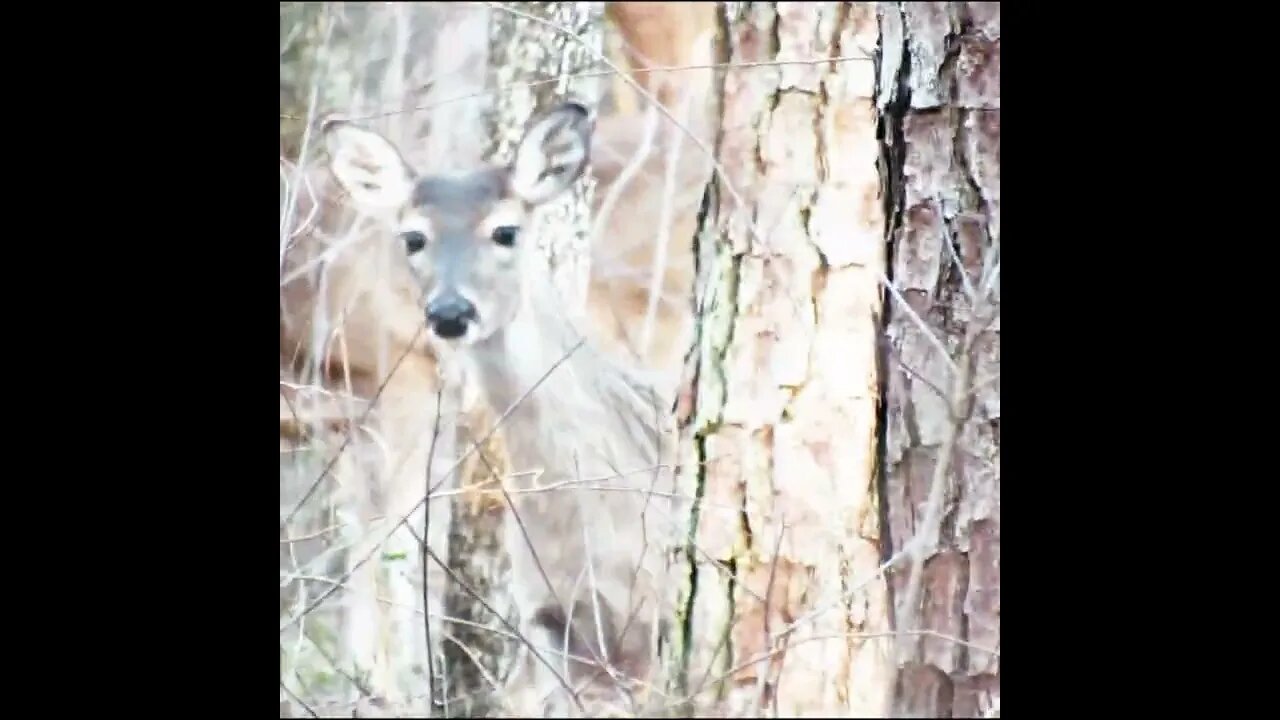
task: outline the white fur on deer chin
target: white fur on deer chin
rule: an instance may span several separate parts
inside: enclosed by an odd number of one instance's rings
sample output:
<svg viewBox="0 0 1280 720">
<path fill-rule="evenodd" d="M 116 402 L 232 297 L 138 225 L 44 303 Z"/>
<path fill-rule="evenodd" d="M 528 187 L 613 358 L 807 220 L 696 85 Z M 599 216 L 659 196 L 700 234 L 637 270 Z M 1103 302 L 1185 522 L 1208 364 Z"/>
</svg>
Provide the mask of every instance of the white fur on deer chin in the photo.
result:
<svg viewBox="0 0 1280 720">
<path fill-rule="evenodd" d="M 541 469 L 544 490 L 511 496 L 516 522 L 506 522 L 505 543 L 512 562 L 513 589 L 523 633 L 582 656 L 604 654 L 615 665 L 646 676 L 657 656 L 651 639 L 666 617 L 665 544 L 671 536 L 669 506 L 673 474 L 666 460 L 675 446 L 664 438 L 670 407 L 636 372 L 586 343 L 568 317 L 543 263 L 506 261 L 528 248 L 494 236 L 494 226 L 521 226 L 529 210 L 567 190 L 585 172 L 592 121 L 583 106 L 564 103 L 532 121 L 509 169 L 487 168 L 457 177 L 417 176 L 390 143 L 374 133 L 339 124 L 327 137 L 334 174 L 357 201 L 378 209 L 398 204 L 402 226 L 438 228 L 440 235 L 422 243 L 409 262 L 436 327 L 455 337 L 434 339 L 464 358 L 495 415 L 508 414 L 501 430 L 514 471 Z M 531 684 L 543 693 L 559 693 L 563 680 L 538 662 L 525 668 Z M 591 603 L 570 602 L 584 590 Z M 506 171 L 506 182 L 493 182 Z"/>
</svg>

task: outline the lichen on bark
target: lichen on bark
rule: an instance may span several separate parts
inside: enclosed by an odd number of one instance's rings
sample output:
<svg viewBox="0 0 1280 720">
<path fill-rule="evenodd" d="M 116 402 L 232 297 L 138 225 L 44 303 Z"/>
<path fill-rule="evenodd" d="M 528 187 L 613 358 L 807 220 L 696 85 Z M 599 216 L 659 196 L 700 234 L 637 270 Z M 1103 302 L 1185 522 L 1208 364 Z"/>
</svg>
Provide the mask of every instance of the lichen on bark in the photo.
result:
<svg viewBox="0 0 1280 720">
<path fill-rule="evenodd" d="M 876 347 L 885 233 L 880 189 L 872 56 L 878 35 L 874 13 L 867 4 L 731 3 L 724 7 L 721 62 L 752 63 L 859 55 L 840 62 L 731 68 L 723 71 L 717 156 L 726 174 L 711 184 L 717 191 L 701 226 L 700 247 L 698 361 L 685 394 L 695 404 L 682 433 L 700 467 L 683 466 L 684 492 L 701 492 L 692 559 L 696 590 L 685 604 L 690 630 L 689 694 L 720 679 L 722 691 L 698 700 L 701 711 L 749 715 L 766 707 L 780 715 L 881 715 L 885 644 L 882 638 L 859 638 L 888 629 L 884 584 L 878 581 L 879 523 L 874 481 L 877 391 Z"/>
</svg>

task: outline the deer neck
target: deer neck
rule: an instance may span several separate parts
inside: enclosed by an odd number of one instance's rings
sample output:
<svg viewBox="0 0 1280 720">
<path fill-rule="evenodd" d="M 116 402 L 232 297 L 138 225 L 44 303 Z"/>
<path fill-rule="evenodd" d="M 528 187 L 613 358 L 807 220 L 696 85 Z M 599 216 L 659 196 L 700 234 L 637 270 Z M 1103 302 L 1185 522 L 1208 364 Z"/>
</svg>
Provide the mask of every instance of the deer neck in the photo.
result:
<svg viewBox="0 0 1280 720">
<path fill-rule="evenodd" d="M 514 320 L 493 335 L 473 346 L 470 354 L 473 368 L 496 417 L 511 410 L 502 427 L 508 451 L 517 471 L 537 467 L 572 468 L 574 461 L 569 446 L 580 434 L 574 429 L 582 420 L 581 413 L 591 400 L 582 396 L 585 391 L 593 349 L 582 342 L 582 336 L 561 308 L 563 304 L 548 278 L 536 277 L 531 280 L 529 292 Z"/>
</svg>

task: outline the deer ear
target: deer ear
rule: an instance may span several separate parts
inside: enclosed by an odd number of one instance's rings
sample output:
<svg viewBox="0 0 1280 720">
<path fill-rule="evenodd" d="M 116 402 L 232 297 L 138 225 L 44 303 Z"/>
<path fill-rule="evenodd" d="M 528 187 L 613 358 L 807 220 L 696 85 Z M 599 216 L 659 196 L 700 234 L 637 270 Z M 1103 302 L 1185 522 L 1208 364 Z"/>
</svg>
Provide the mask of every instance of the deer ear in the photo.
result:
<svg viewBox="0 0 1280 720">
<path fill-rule="evenodd" d="M 528 203 L 536 205 L 550 200 L 568 188 L 583 174 L 589 158 L 589 144 L 593 122 L 586 107 L 576 102 L 566 102 L 555 107 L 532 121 L 516 151 L 511 173 L 511 189 L 514 194 Z"/>
<path fill-rule="evenodd" d="M 340 120 L 324 123 L 322 133 L 330 158 L 329 165 L 334 176 L 356 203 L 369 209 L 386 210 L 401 206 L 410 199 L 415 175 L 401 154 L 389 140 L 377 133 Z"/>
</svg>

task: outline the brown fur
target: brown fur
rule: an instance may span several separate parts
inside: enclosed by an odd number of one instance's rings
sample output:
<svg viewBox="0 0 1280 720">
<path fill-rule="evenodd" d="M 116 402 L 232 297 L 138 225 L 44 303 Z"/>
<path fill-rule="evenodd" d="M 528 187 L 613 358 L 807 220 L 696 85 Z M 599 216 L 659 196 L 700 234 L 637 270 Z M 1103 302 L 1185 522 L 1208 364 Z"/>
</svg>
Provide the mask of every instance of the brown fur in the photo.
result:
<svg viewBox="0 0 1280 720">
<path fill-rule="evenodd" d="M 667 543 L 672 536 L 670 404 L 638 373 L 590 345 L 584 348 L 533 240 L 516 231 L 514 245 L 495 241 L 495 228 L 528 227 L 528 212 L 564 192 L 586 169 L 592 124 L 585 108 L 566 103 L 532 121 L 509 166 L 484 168 L 454 176 L 416 175 L 389 140 L 351 124 L 333 124 L 324 129 L 334 174 L 356 201 L 394 223 L 393 234 L 419 233 L 428 239 L 407 251 L 408 262 L 440 353 L 459 358 L 482 389 L 491 413 L 508 415 L 502 434 L 513 469 L 527 479 L 517 481 L 504 543 L 512 561 L 512 590 L 525 636 L 541 651 L 514 679 L 532 684 L 561 713 L 569 710 L 558 690 L 566 680 L 540 655 L 560 647 L 611 670 L 603 677 L 562 666 L 572 684 L 583 678 L 600 693 L 616 688 L 609 675 L 628 669 L 644 681 L 652 669 L 657 629 L 668 622 L 664 570 Z"/>
<path fill-rule="evenodd" d="M 616 56 L 624 62 L 624 67 L 640 69 L 654 67 L 679 67 L 700 64 L 696 44 L 713 25 L 717 2 L 614 2 L 606 4 L 606 17 L 616 30 L 618 37 Z M 674 108 L 687 85 L 688 72 L 644 72 L 634 73 L 634 80 L 664 104 Z M 614 92 L 624 113 L 634 112 L 639 107 L 632 88 L 620 80 L 614 82 Z"/>
<path fill-rule="evenodd" d="M 369 398 L 389 365 L 408 349 L 408 357 L 397 376 L 410 378 L 388 388 L 379 403 L 419 403 L 435 389 L 436 352 L 423 331 L 423 289 L 403 260 L 403 243 L 366 218 L 350 247 L 282 286 L 281 313 L 282 367 L 295 364 L 285 359 L 312 356 L 311 334 L 318 325 L 337 328 L 318 349 L 333 379 L 352 378 L 356 394 Z M 539 458 L 545 466 L 572 464 L 568 456 L 547 453 L 569 436 L 596 447 L 598 460 L 586 460 L 582 475 L 597 478 L 611 473 L 607 465 L 651 466 L 675 444 L 645 429 L 662 424 L 655 418 L 670 406 L 668 398 L 646 398 L 642 382 L 619 370 L 600 352 L 583 348 L 557 381 L 530 399 L 526 415 L 511 417 L 501 443 L 491 439 L 487 455 L 507 459 L 503 447 L 513 444 L 510 470 L 527 470 L 518 461 Z M 644 315 L 653 252 L 655 205 L 667 190 L 663 183 L 664 139 L 660 136 L 636 180 L 627 187 L 615 209 L 612 230 L 595 239 L 588 334 L 619 355 L 627 355 L 631 341 L 626 330 L 638 327 Z M 651 348 L 640 360 L 643 367 L 669 372 L 677 369 L 692 319 L 686 298 L 692 286 L 692 256 L 687 250 L 705 177 L 697 150 L 688 144 L 680 162 L 668 258 L 662 283 L 674 299 L 660 305 Z M 354 221 L 347 200 L 327 172 L 309 172 L 319 203 L 313 228 L 298 237 L 286 256 L 285 275 L 292 274 L 342 239 L 339 231 Z M 652 647 L 634 642 L 653 631 L 643 619 L 627 621 L 625 609 L 603 621 L 607 627 L 627 626 L 626 643 L 594 648 L 594 611 L 583 614 L 581 608 L 571 613 L 577 625 L 587 624 L 590 633 L 571 642 L 571 650 L 605 652 L 631 673 L 646 674 Z M 607 119 L 600 121 L 592 148 L 598 207 L 638 145 L 635 124 Z M 545 319 L 539 323 L 543 359 L 554 357 L 576 339 L 577 330 L 568 324 Z M 625 530 L 643 510 L 629 503 L 621 492 L 582 493 L 585 502 L 606 502 L 619 513 L 610 523 Z M 663 446 L 636 456 L 616 445 L 622 438 L 647 438 Z M 488 481 L 490 472 L 474 458 L 460 473 L 467 485 Z M 536 494 L 521 501 L 536 526 L 545 498 Z M 562 421 L 548 418 L 547 412 L 574 412 L 581 431 L 567 430 Z M 569 510 L 564 529 L 552 530 L 551 537 L 580 536 L 571 526 L 582 517 Z M 301 220 L 312 215 L 312 203 L 305 191 L 297 215 Z M 490 388 L 489 419 L 506 408 Z M 592 405 L 617 411 L 633 405 L 622 415 L 599 415 L 585 410 Z M 526 384 L 544 369 L 530 365 L 520 374 Z M 487 211 L 479 209 L 467 222 L 477 226 Z M 475 501 L 492 502 L 495 496 L 483 491 Z M 669 521 L 669 510 L 653 514 L 655 520 Z M 531 598 L 526 599 L 526 607 L 549 607 Z M 550 468 L 542 483 L 555 480 L 557 470 Z M 509 545 L 523 544 L 523 537 L 512 537 Z M 495 356 L 501 369 L 506 350 Z M 591 378 L 614 378 L 602 385 Z"/>
</svg>

